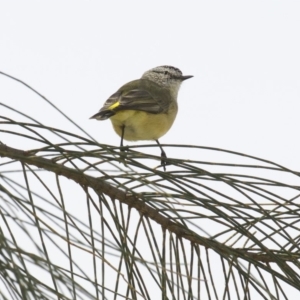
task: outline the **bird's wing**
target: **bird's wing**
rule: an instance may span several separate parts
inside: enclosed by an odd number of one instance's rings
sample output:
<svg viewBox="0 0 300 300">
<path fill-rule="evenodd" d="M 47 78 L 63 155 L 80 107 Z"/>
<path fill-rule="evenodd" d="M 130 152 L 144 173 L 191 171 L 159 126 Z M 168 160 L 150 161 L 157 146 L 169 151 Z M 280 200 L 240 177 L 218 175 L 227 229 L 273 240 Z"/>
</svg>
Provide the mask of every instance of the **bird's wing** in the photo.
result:
<svg viewBox="0 0 300 300">
<path fill-rule="evenodd" d="M 118 101 L 111 105 L 111 106 L 115 111 L 124 110 L 136 110 L 143 111 L 155 114 L 160 113 L 164 111 L 164 106 L 162 101 L 149 92 L 143 89 L 134 89 L 132 90 L 131 90 L 126 93 L 124 93 L 119 97 Z"/>
<path fill-rule="evenodd" d="M 145 82 L 145 80 L 138 80 L 130 83 L 125 88 L 121 87 L 117 92 L 110 96 L 104 104 L 104 105 L 97 114 L 91 118 L 101 119 L 101 120 L 109 118 L 117 112 L 123 110 L 136 110 L 143 111 L 155 114 L 166 112 L 169 105 L 169 101 L 164 101 L 166 98 L 165 92 L 163 91 L 155 84 L 155 88 L 152 82 Z"/>
</svg>

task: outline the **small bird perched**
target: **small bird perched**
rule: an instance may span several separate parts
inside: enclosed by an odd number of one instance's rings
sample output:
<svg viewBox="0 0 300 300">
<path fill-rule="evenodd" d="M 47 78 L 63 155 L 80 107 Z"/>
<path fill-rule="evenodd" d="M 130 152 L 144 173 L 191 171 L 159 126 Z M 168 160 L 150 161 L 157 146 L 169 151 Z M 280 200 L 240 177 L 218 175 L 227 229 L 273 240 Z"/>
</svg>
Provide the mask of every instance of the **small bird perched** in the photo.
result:
<svg viewBox="0 0 300 300">
<path fill-rule="evenodd" d="M 158 139 L 168 132 L 172 125 L 176 117 L 178 109 L 177 97 L 180 86 L 183 81 L 194 76 L 183 76 L 180 70 L 171 66 L 160 66 L 145 72 L 140 79 L 129 82 L 124 85 L 106 101 L 100 111 L 91 117 L 91 119 L 104 120 L 110 118 L 115 131 L 121 138 L 121 142 L 120 146 L 123 147 L 123 139 L 130 141 L 147 140 L 155 140 L 161 150 L 161 163 L 165 171 L 166 159 L 166 154 L 159 142 Z"/>
</svg>

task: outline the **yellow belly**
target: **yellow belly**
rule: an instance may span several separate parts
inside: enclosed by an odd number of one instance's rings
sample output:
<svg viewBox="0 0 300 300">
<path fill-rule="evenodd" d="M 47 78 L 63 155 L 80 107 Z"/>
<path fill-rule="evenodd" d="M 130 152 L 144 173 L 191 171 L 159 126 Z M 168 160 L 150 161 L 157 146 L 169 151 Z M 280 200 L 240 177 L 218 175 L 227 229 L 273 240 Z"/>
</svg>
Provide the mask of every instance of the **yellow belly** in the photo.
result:
<svg viewBox="0 0 300 300">
<path fill-rule="evenodd" d="M 129 110 L 120 111 L 110 118 L 114 129 L 117 134 L 121 137 L 122 135 L 122 129 L 125 125 L 124 139 L 129 141 L 148 140 L 156 140 L 168 132 L 172 125 L 175 119 L 177 112 L 177 106 L 167 114 L 152 114 L 145 112 L 141 111 Z"/>
</svg>

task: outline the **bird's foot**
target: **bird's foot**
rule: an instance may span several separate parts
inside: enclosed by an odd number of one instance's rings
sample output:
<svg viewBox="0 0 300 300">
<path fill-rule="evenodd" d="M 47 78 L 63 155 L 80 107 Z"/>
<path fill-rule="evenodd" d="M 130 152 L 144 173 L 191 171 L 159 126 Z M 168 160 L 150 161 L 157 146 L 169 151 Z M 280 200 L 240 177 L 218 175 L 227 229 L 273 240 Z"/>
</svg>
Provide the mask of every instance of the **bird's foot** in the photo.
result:
<svg viewBox="0 0 300 300">
<path fill-rule="evenodd" d="M 161 153 L 161 165 L 163 168 L 165 172 L 166 170 L 166 165 L 170 164 L 171 163 L 167 162 L 167 157 L 165 152 L 163 150 Z"/>
<path fill-rule="evenodd" d="M 126 146 L 120 146 L 120 159 L 119 163 L 123 163 L 126 167 L 127 166 L 126 161 L 127 155 L 128 147 Z"/>
</svg>

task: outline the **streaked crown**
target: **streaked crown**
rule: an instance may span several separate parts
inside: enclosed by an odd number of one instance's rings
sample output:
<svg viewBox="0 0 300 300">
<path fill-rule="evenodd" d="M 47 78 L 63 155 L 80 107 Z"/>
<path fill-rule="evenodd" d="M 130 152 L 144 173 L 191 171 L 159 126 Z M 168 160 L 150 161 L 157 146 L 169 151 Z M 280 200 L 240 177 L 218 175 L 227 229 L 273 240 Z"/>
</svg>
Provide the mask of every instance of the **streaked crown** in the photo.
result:
<svg viewBox="0 0 300 300">
<path fill-rule="evenodd" d="M 168 80 L 173 80 L 171 79 L 178 80 L 182 81 L 182 72 L 177 68 L 170 66 L 158 66 L 160 67 L 156 67 L 145 72 L 142 77 L 143 79 L 147 79 L 153 81 L 159 81 L 157 82 Z"/>
<path fill-rule="evenodd" d="M 141 78 L 149 80 L 154 82 L 163 87 L 170 89 L 173 94 L 177 97 L 177 93 L 182 82 L 183 81 L 189 78 L 194 77 L 189 75 L 187 76 L 182 75 L 182 73 L 179 69 L 172 66 L 168 66 L 164 65 L 166 66 L 159 66 L 149 70 L 144 73 Z"/>
</svg>

